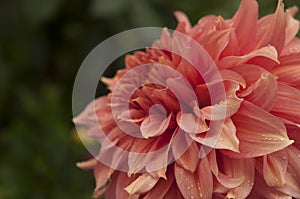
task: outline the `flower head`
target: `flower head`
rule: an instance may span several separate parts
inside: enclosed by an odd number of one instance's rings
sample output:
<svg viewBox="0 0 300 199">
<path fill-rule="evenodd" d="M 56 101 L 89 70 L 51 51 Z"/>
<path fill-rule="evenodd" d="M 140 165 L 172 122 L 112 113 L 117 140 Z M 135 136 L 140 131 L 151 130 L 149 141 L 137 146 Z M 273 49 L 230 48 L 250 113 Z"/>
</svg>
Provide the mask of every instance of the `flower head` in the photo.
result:
<svg viewBox="0 0 300 199">
<path fill-rule="evenodd" d="M 155 41 L 152 46 L 144 51 L 138 51 L 126 57 L 126 68 L 118 71 L 114 79 L 102 78 L 112 93 L 95 100 L 75 119 L 75 123 L 87 126 L 89 135 L 101 141 L 101 148 L 97 158 L 77 165 L 82 168 L 93 168 L 96 180 L 95 197 L 104 194 L 106 198 L 158 198 L 263 198 L 300 197 L 300 40 L 296 36 L 300 23 L 293 17 L 297 10 L 296 6 L 285 11 L 283 3 L 279 1 L 275 12 L 258 20 L 258 3 L 254 0 L 242 0 L 238 10 L 232 19 L 225 20 L 220 16 L 211 15 L 201 18 L 195 26 L 191 25 L 186 15 L 180 12 L 174 13 L 179 23 L 173 34 L 164 29 L 160 40 Z"/>
</svg>

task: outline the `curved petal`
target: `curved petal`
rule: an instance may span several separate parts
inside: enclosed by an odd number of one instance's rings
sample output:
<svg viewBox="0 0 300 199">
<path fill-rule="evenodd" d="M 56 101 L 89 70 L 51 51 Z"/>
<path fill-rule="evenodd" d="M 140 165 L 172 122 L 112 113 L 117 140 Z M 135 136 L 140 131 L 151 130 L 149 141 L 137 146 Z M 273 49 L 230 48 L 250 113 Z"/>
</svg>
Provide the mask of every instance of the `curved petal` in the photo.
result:
<svg viewBox="0 0 300 199">
<path fill-rule="evenodd" d="M 232 25 L 235 29 L 239 45 L 241 50 L 241 54 L 245 54 L 248 53 L 254 48 L 256 39 L 256 31 L 258 15 L 258 5 L 256 1 L 254 0 L 242 0 L 241 2 L 238 10 L 234 16 L 232 20 Z M 245 23 L 245 19 L 247 19 L 247 23 Z"/>
<path fill-rule="evenodd" d="M 232 157 L 241 158 L 247 158 L 256 157 L 268 154 L 283 149 L 294 142 L 288 138 L 285 126 L 281 120 L 260 108 L 249 102 L 244 101 L 241 106 L 237 114 L 232 117 L 233 122 L 237 129 L 237 136 L 240 142 L 239 147 L 240 152 L 236 153 L 231 151 L 222 150 L 222 152 Z"/>
<path fill-rule="evenodd" d="M 293 38 L 295 37 L 299 30 L 299 25 L 300 25 L 298 20 L 296 20 L 288 11 L 286 14 L 286 21 L 287 25 L 286 23 L 285 36 L 286 34 L 285 41 L 285 46 L 292 41 Z"/>
<path fill-rule="evenodd" d="M 93 158 L 92 159 L 85 161 L 76 163 L 76 166 L 80 168 L 81 169 L 85 169 L 83 170 L 88 169 L 86 170 L 92 169 L 96 166 L 97 162 L 97 159 Z"/>
<path fill-rule="evenodd" d="M 277 94 L 277 82 L 274 76 L 268 73 L 262 73 L 260 79 L 259 79 L 253 84 L 239 94 L 239 97 L 244 97 L 245 100 L 249 101 L 259 107 L 267 111 L 270 111 L 275 103 Z"/>
<path fill-rule="evenodd" d="M 246 198 L 250 193 L 254 184 L 255 172 L 255 160 L 254 158 L 242 159 L 237 159 L 229 158 L 225 156 L 223 156 L 223 162 L 224 170 L 225 174 L 230 175 L 236 178 L 244 178 L 243 182 L 240 186 L 230 190 L 227 194 L 228 199 L 229 198 Z"/>
<path fill-rule="evenodd" d="M 191 173 L 191 172 L 186 170 L 177 164 L 176 163 L 174 167 L 175 177 L 178 187 L 180 190 L 184 198 L 189 198 L 193 197 L 196 199 L 204 198 L 210 199 L 212 196 L 213 184 L 213 180 L 212 176 L 207 159 L 205 158 L 199 162 L 198 167 L 195 173 Z"/>
<path fill-rule="evenodd" d="M 285 47 L 282 51 L 280 55 L 280 57 L 286 57 L 293 54 L 298 53 L 300 52 L 300 39 L 296 37 L 292 39 Z"/>
<path fill-rule="evenodd" d="M 248 86 L 253 84 L 260 78 L 263 73 L 269 73 L 268 71 L 261 67 L 256 65 L 246 64 L 241 65 L 233 68 L 231 69 L 236 72 L 242 76 L 246 82 L 247 87 Z"/>
<path fill-rule="evenodd" d="M 294 147 L 293 148 L 292 146 L 287 149 L 288 153 L 288 167 L 285 179 L 286 179 L 286 182 L 284 186 L 277 189 L 286 194 L 296 198 L 300 198 L 300 170 L 299 172 L 300 164 L 300 151 Z"/>
<path fill-rule="evenodd" d="M 228 56 L 223 58 L 219 61 L 218 66 L 222 69 L 226 69 L 234 67 L 238 65 L 239 65 L 251 62 L 250 61 L 258 63 L 259 62 L 260 66 L 265 67 L 273 66 L 275 64 L 279 64 L 278 60 L 277 56 L 278 56 L 276 49 L 272 46 L 265 46 L 248 54 L 241 56 Z M 266 61 L 270 62 L 266 66 Z M 263 59 L 263 64 L 261 60 L 261 62 L 258 61 Z"/>
<path fill-rule="evenodd" d="M 280 191 L 277 190 L 276 187 L 271 187 L 266 184 L 264 179 L 262 175 L 258 172 L 256 172 L 255 179 L 255 181 L 252 192 L 251 193 L 248 198 L 251 199 L 258 199 L 256 198 L 265 199 L 275 198 L 286 199 L 291 199 L 291 197 L 289 195 L 285 194 Z"/>
<path fill-rule="evenodd" d="M 141 132 L 144 138 L 154 137 L 163 134 L 168 127 L 171 119 L 171 114 L 169 114 L 169 116 L 165 118 L 164 115 L 158 113 L 156 114 L 149 114 L 149 116 L 144 119 L 141 125 Z"/>
<path fill-rule="evenodd" d="M 159 179 L 158 177 L 153 177 L 149 174 L 147 173 L 145 173 L 138 177 L 138 178 L 125 188 L 125 189 L 129 194 L 130 195 L 138 194 L 142 194 L 147 192 L 153 188 L 155 186 Z"/>
<path fill-rule="evenodd" d="M 103 187 L 106 184 L 110 177 L 113 172 L 113 169 L 110 168 L 105 165 L 104 166 L 101 162 L 97 162 L 97 164 L 94 169 L 94 174 L 96 182 L 96 186 L 95 191 L 97 191 Z"/>
<path fill-rule="evenodd" d="M 219 183 L 226 188 L 230 189 L 235 188 L 239 186 L 243 183 L 244 179 L 243 177 L 238 177 L 236 178 L 228 176 L 221 172 L 220 172 L 218 167 L 216 154 L 215 150 L 212 150 L 208 155 L 208 159 L 211 170 L 214 175 Z"/>
<path fill-rule="evenodd" d="M 179 112 L 177 115 L 176 120 L 178 124 L 179 127 L 186 132 L 189 133 L 195 134 L 204 132 L 208 130 L 208 127 L 205 121 L 203 113 L 200 112 L 200 116 L 198 116 L 193 113 L 187 113 Z"/>
<path fill-rule="evenodd" d="M 174 14 L 176 18 L 179 23 L 184 22 L 185 24 L 185 28 L 187 32 L 191 30 L 192 27 L 190 22 L 188 18 L 184 13 L 179 11 L 175 11 Z"/>
<path fill-rule="evenodd" d="M 185 169 L 193 173 L 196 169 L 198 165 L 199 159 L 198 155 L 199 153 L 199 149 L 196 143 L 197 142 L 192 141 L 191 145 L 188 148 L 177 160 L 176 158 L 176 163 Z M 178 146 L 173 145 L 172 150 L 174 154 L 175 157 L 179 156 L 176 154 L 176 147 Z"/>
<path fill-rule="evenodd" d="M 125 189 L 126 187 L 134 181 L 135 181 L 137 177 L 128 177 L 126 173 L 122 172 L 119 172 L 117 179 L 115 179 L 114 183 L 116 183 L 116 186 L 114 190 L 113 191 L 115 195 L 115 197 L 112 196 L 114 195 L 107 195 L 109 196 L 105 198 L 125 199 L 123 198 L 138 199 L 139 197 L 139 195 L 138 194 L 134 194 L 130 195 Z"/>
<path fill-rule="evenodd" d="M 195 135 L 190 134 L 193 140 L 206 146 L 208 146 L 217 149 L 226 149 L 231 150 L 237 152 L 239 152 L 239 141 L 236 135 L 236 129 L 231 119 L 229 118 L 228 118 L 224 121 L 211 121 L 210 124 L 210 130 L 206 133 L 205 137 L 201 135 L 203 134 Z"/>
<path fill-rule="evenodd" d="M 284 10 L 284 5 L 282 1 L 278 0 L 278 3 L 277 8 L 275 14 L 268 18 L 268 20 L 264 20 L 264 21 L 260 20 L 258 23 L 258 29 L 262 29 L 264 31 L 258 31 L 262 33 L 257 35 L 257 43 L 256 48 L 260 48 L 264 46 L 271 45 L 275 47 L 279 54 L 284 46 L 285 38 L 286 20 Z"/>
<path fill-rule="evenodd" d="M 235 31 L 232 29 L 228 29 L 224 30 L 216 31 L 212 32 L 205 37 L 204 37 L 202 42 L 201 40 L 201 43 L 205 49 L 209 54 L 213 60 L 218 60 L 222 52 L 230 41 L 230 35 L 232 31 Z"/>
<path fill-rule="evenodd" d="M 284 62 L 282 62 L 280 66 L 278 66 L 272 70 L 272 73 L 277 76 L 278 76 L 278 80 L 279 82 L 283 82 L 291 86 L 297 87 L 300 88 L 300 59 L 299 62 L 296 64 L 292 65 L 284 64 Z"/>
<path fill-rule="evenodd" d="M 284 185 L 286 181 L 285 178 L 288 162 L 288 157 L 287 151 L 283 149 L 283 150 L 267 155 L 263 157 L 263 172 L 264 178 L 268 186 L 273 187 L 275 186 L 280 187 Z"/>
<path fill-rule="evenodd" d="M 174 181 L 174 171 L 172 166 L 169 166 L 168 170 L 167 168 L 167 179 L 164 179 L 160 178 L 160 180 L 156 183 L 155 187 L 153 187 L 150 191 L 146 193 L 145 197 L 142 199 L 164 199 L 165 197 L 165 196 L 171 187 Z"/>
<path fill-rule="evenodd" d="M 208 120 L 219 120 L 224 119 L 230 117 L 237 112 L 243 99 L 237 97 L 236 95 L 236 91 L 240 89 L 240 85 L 238 82 L 234 81 L 224 81 L 223 83 L 222 81 L 225 91 L 226 99 L 223 98 L 221 88 L 216 87 L 221 83 L 217 83 L 216 85 L 209 86 L 210 96 L 214 101 L 218 101 L 219 103 L 215 105 L 210 106 L 206 106 L 200 110 L 204 113 L 204 118 Z"/>
<path fill-rule="evenodd" d="M 277 99 L 275 104 L 271 111 L 271 113 L 281 118 L 283 118 L 294 122 L 300 124 L 300 116 L 299 112 L 300 108 L 300 91 L 297 89 L 287 85 L 281 84 L 279 84 L 278 91 Z"/>
</svg>

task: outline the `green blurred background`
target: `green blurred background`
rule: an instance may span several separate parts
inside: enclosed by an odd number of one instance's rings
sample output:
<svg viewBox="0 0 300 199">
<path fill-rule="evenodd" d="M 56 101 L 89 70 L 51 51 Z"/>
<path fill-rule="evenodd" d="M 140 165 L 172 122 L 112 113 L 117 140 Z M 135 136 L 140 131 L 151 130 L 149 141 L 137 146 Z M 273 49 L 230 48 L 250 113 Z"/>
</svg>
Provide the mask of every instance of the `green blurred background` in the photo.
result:
<svg viewBox="0 0 300 199">
<path fill-rule="evenodd" d="M 175 1 L 167 0 L 68 0 L 1 0 L 0 5 L 0 124 L 0 199 L 37 199 L 50 198 L 57 199 L 80 198 L 90 198 L 94 187 L 94 180 L 91 172 L 82 171 L 75 166 L 76 162 L 88 158 L 88 154 L 73 130 L 71 106 L 72 88 L 76 73 L 86 55 L 98 44 L 110 36 L 125 30 L 138 27 L 150 26 L 175 28 L 176 22 L 173 16 L 175 10 L 185 11 L 190 17 L 194 25 L 201 16 L 213 13 L 228 18 L 232 16 L 239 4 L 239 0 L 212 0 L 208 1 L 194 0 Z M 277 0 L 260 0 L 260 15 L 273 12 L 277 4 Z M 299 5 L 299 0 L 285 0 L 286 6 Z"/>
</svg>

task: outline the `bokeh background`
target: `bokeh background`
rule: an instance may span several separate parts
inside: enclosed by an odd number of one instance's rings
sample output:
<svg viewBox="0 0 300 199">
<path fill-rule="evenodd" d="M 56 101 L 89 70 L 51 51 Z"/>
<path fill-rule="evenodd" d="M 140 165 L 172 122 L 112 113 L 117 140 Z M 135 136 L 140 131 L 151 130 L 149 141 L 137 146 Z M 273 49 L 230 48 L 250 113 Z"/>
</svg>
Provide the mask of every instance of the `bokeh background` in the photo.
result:
<svg viewBox="0 0 300 199">
<path fill-rule="evenodd" d="M 94 186 L 92 172 L 82 171 L 75 166 L 76 162 L 89 158 L 88 153 L 77 136 L 71 121 L 72 117 L 71 104 L 72 87 L 77 71 L 86 55 L 98 44 L 107 38 L 119 32 L 133 28 L 149 26 L 175 28 L 176 22 L 172 14 L 176 10 L 186 11 L 194 25 L 201 16 L 213 13 L 228 18 L 233 15 L 239 4 L 239 0 L 228 0 L 224 1 L 216 0 L 187 0 L 181 1 L 165 0 L 26 0 L 1 0 L 0 5 L 0 199 L 78 199 L 90 199 Z M 260 0 L 260 15 L 274 12 L 278 0 Z M 299 0 L 285 0 L 286 7 L 296 5 L 300 6 Z M 108 73 L 113 74 L 115 69 L 111 68 Z M 123 63 L 119 62 L 117 67 L 123 67 Z"/>
</svg>

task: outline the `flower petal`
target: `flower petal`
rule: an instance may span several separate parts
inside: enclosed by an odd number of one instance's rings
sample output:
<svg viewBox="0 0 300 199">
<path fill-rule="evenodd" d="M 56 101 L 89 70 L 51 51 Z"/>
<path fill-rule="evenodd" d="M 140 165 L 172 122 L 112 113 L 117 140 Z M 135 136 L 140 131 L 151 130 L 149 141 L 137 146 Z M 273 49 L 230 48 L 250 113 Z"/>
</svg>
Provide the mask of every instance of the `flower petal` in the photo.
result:
<svg viewBox="0 0 300 199">
<path fill-rule="evenodd" d="M 300 39 L 296 37 L 294 38 L 289 42 L 291 43 L 288 43 L 282 51 L 280 55 L 280 57 L 287 57 L 287 56 L 295 54 L 300 52 Z"/>
<path fill-rule="evenodd" d="M 204 114 L 205 119 L 210 120 L 219 120 L 224 119 L 230 117 L 237 112 L 243 99 L 237 97 L 236 95 L 236 91 L 239 90 L 240 86 L 239 82 L 233 81 L 224 81 L 223 83 L 222 81 L 225 91 L 226 98 L 224 101 L 224 96 L 222 96 L 222 92 L 221 88 L 218 88 L 218 83 L 209 87 L 210 95 L 211 98 L 220 103 L 211 106 L 207 106 L 201 109 L 201 110 Z"/>
<path fill-rule="evenodd" d="M 198 135 L 194 135 L 190 134 L 193 140 L 206 146 L 208 146 L 217 149 L 226 149 L 231 150 L 237 152 L 239 152 L 239 141 L 237 137 L 236 136 L 236 129 L 231 119 L 228 117 L 225 121 L 221 120 L 222 121 L 211 121 L 210 124 L 210 129 L 206 134 L 206 136 L 202 136 L 202 134 Z"/>
<path fill-rule="evenodd" d="M 208 199 L 212 197 L 213 183 L 212 175 L 209 166 L 208 162 L 206 158 L 205 158 L 200 161 L 196 173 L 190 173 L 192 172 L 186 170 L 177 164 L 174 165 L 175 178 L 178 186 L 184 198 L 189 198 L 194 197 L 195 199 L 206 198 Z"/>
<path fill-rule="evenodd" d="M 186 132 L 189 133 L 195 134 L 204 132 L 208 130 L 208 127 L 205 121 L 203 113 L 200 112 L 200 116 L 199 117 L 193 113 L 187 113 L 179 112 L 177 115 L 176 120 L 180 128 Z"/>
<path fill-rule="evenodd" d="M 282 1 L 278 0 L 278 3 L 277 8 L 275 14 L 268 18 L 268 20 L 260 20 L 258 23 L 258 29 L 263 29 L 263 31 L 258 31 L 263 34 L 258 34 L 257 37 L 257 43 L 256 48 L 260 48 L 264 46 L 271 45 L 275 47 L 279 54 L 284 46 L 285 38 L 286 20 L 284 10 L 284 5 Z"/>
<path fill-rule="evenodd" d="M 251 199 L 263 198 L 266 199 L 273 198 L 288 199 L 292 199 L 291 197 L 285 194 L 280 191 L 278 191 L 275 187 L 271 187 L 266 184 L 264 179 L 262 175 L 258 172 L 256 172 L 255 178 L 255 182 L 251 193 L 248 198 Z"/>
<path fill-rule="evenodd" d="M 252 85 L 239 94 L 239 97 L 244 97 L 245 100 L 249 101 L 259 107 L 267 111 L 270 111 L 275 103 L 277 94 L 277 82 L 274 76 L 268 73 L 262 73 L 260 79 L 259 79 Z"/>
<path fill-rule="evenodd" d="M 284 186 L 282 187 L 276 188 L 282 192 L 295 198 L 300 198 L 300 170 L 299 172 L 300 164 L 300 151 L 294 147 L 293 148 L 292 146 L 287 149 L 288 153 L 288 168 L 285 179 L 286 179 L 286 182 Z"/>
<path fill-rule="evenodd" d="M 225 30 L 224 30 L 212 32 L 205 37 L 204 37 L 202 42 L 201 40 L 201 43 L 205 49 L 209 54 L 213 60 L 218 60 L 222 52 L 230 41 L 230 35 L 233 30 L 234 29 L 227 29 Z"/>
<path fill-rule="evenodd" d="M 171 167 L 170 165 L 167 171 L 167 179 L 164 179 L 160 178 L 160 180 L 156 183 L 155 187 L 153 187 L 150 191 L 146 193 L 145 197 L 142 199 L 164 199 L 165 197 L 165 196 L 171 187 L 174 181 L 174 176 L 173 172 L 174 172 L 172 165 Z"/>
<path fill-rule="evenodd" d="M 232 157 L 241 158 L 248 158 L 260 156 L 264 155 L 280 150 L 293 143 L 293 141 L 288 138 L 286 130 L 284 125 L 282 121 L 269 113 L 247 101 L 244 101 L 241 106 L 239 110 L 232 118 L 233 122 L 237 129 L 237 136 L 240 142 L 239 147 L 240 152 L 236 153 L 231 151 L 222 150 L 222 152 Z"/>
<path fill-rule="evenodd" d="M 193 173 L 196 169 L 198 165 L 199 159 L 198 155 L 199 153 L 199 149 L 196 143 L 197 142 L 192 141 L 190 145 L 186 151 L 177 159 L 176 158 L 176 163 L 185 169 Z M 174 154 L 175 157 L 179 156 L 176 154 L 176 147 L 178 146 L 172 145 L 172 150 Z"/>
<path fill-rule="evenodd" d="M 96 186 L 95 191 L 99 190 L 106 184 L 110 177 L 113 171 L 114 170 L 110 168 L 98 161 L 94 169 L 94 174 L 96 182 Z"/>
<path fill-rule="evenodd" d="M 299 112 L 300 108 L 300 91 L 297 89 L 287 85 L 281 84 L 279 84 L 278 91 L 277 99 L 275 104 L 271 111 L 272 113 L 273 114 L 281 118 L 283 118 L 294 122 L 300 124 L 300 116 Z"/>
<path fill-rule="evenodd" d="M 147 173 L 145 173 L 138 177 L 138 178 L 125 188 L 125 189 L 129 194 L 130 195 L 138 194 L 142 194 L 147 192 L 153 188 L 155 186 L 159 179 L 158 177 L 153 177 L 149 174 Z"/>
<path fill-rule="evenodd" d="M 264 178 L 268 186 L 272 187 L 277 186 L 283 186 L 285 183 L 285 177 L 287 169 L 288 161 L 288 157 L 287 151 L 283 149 L 283 150 L 272 153 L 273 154 L 265 155 L 263 158 L 263 172 Z"/>
<path fill-rule="evenodd" d="M 81 169 L 85 169 L 89 170 L 87 169 L 92 169 L 96 166 L 97 162 L 98 161 L 94 158 L 91 159 L 83 162 L 80 162 L 76 163 L 76 166 L 80 168 Z"/>
<path fill-rule="evenodd" d="M 149 116 L 144 119 L 141 125 L 141 131 L 144 138 L 154 137 L 163 134 L 168 127 L 171 119 L 171 114 L 169 114 L 169 116 L 165 118 L 163 114 L 158 114 L 160 113 L 151 114 L 150 112 Z"/>
<path fill-rule="evenodd" d="M 139 195 L 138 194 L 134 194 L 130 195 L 125 188 L 131 184 L 136 180 L 136 177 L 129 177 L 123 172 L 119 172 L 119 173 L 116 180 L 115 178 L 114 181 L 116 184 L 116 186 L 114 190 L 113 190 L 115 193 L 115 199 L 125 199 L 123 198 L 138 199 L 139 197 Z M 113 195 L 106 195 L 109 196 L 105 198 L 114 198 Z"/>
<path fill-rule="evenodd" d="M 239 186 L 243 183 L 244 179 L 243 177 L 236 177 L 238 178 L 231 177 L 226 175 L 220 171 L 219 170 L 217 162 L 216 152 L 217 151 L 213 150 L 209 153 L 208 158 L 210 167 L 212 172 L 215 176 L 217 180 L 220 184 L 226 188 L 231 189 Z"/>
<path fill-rule="evenodd" d="M 250 193 L 254 184 L 255 172 L 255 160 L 254 158 L 242 159 L 237 159 L 229 158 L 223 155 L 223 159 L 224 171 L 227 175 L 230 175 L 236 178 L 244 178 L 243 182 L 239 187 L 232 189 L 227 193 L 227 197 L 230 198 L 246 198 Z"/>
<path fill-rule="evenodd" d="M 258 5 L 256 1 L 254 0 L 242 0 L 241 2 L 238 10 L 234 16 L 232 20 L 233 24 L 232 25 L 235 29 L 239 45 L 241 50 L 241 54 L 245 54 L 248 53 L 254 48 L 256 39 L 256 31 L 258 15 Z M 247 23 L 245 23 L 245 19 L 247 19 Z"/>
<path fill-rule="evenodd" d="M 278 65 L 277 53 L 276 49 L 272 46 L 265 46 L 248 54 L 241 56 L 228 56 L 221 59 L 218 65 L 220 68 L 225 69 L 231 68 L 235 66 L 251 62 L 250 61 L 254 62 L 258 62 L 260 60 L 264 60 L 260 62 L 260 66 L 265 67 L 266 67 L 266 60 L 267 61 L 271 62 L 267 66 L 271 65 L 272 66 L 277 63 Z"/>
<path fill-rule="evenodd" d="M 278 80 L 279 82 L 283 82 L 291 86 L 297 87 L 300 88 L 300 64 L 300 59 L 298 59 L 299 62 L 298 62 L 294 64 L 289 64 L 285 63 L 285 59 L 281 61 L 281 65 L 278 66 L 272 70 L 272 73 L 277 76 L 278 76 Z M 287 58 L 289 57 L 291 56 L 287 56 Z M 297 55 L 300 56 L 300 54 Z M 291 61 L 290 59 L 289 61 Z"/>
<path fill-rule="evenodd" d="M 288 11 L 286 14 L 286 21 L 287 25 L 286 23 L 285 36 L 286 36 L 285 39 L 285 46 L 291 42 L 294 37 L 295 37 L 299 30 L 299 21 L 294 18 Z"/>
<path fill-rule="evenodd" d="M 188 18 L 184 13 L 179 11 L 175 11 L 174 14 L 176 18 L 179 23 L 184 22 L 185 24 L 185 28 L 187 32 L 191 30 L 192 27 L 190 22 Z"/>
</svg>

